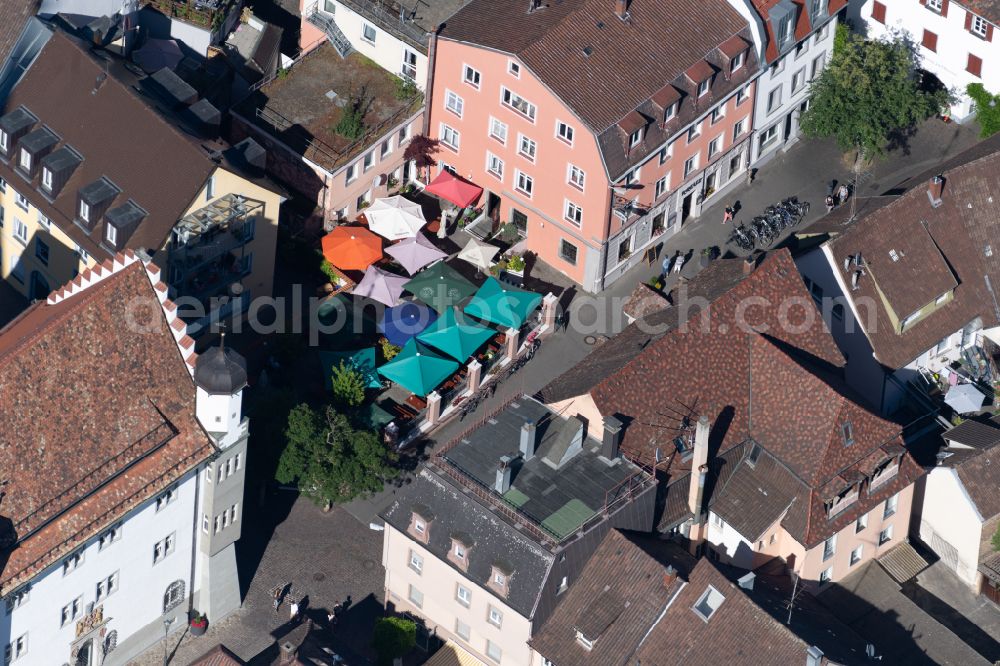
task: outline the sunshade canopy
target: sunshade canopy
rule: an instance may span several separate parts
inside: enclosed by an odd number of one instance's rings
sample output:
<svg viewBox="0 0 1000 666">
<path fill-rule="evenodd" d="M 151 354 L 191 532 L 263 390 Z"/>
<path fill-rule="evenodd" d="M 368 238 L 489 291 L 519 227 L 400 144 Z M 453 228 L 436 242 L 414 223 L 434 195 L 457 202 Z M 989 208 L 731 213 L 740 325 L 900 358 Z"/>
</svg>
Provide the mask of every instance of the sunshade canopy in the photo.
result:
<svg viewBox="0 0 1000 666">
<path fill-rule="evenodd" d="M 945 397 L 945 402 L 957 412 L 962 413 L 974 412 L 980 410 L 985 400 L 984 394 L 971 384 L 960 384 L 949 389 Z"/>
<path fill-rule="evenodd" d="M 484 283 L 463 310 L 468 314 L 492 323 L 513 328 L 519 328 L 526 320 L 528 316 L 538 305 L 543 297 L 535 293 L 504 286 L 494 278 L 490 277 Z"/>
<path fill-rule="evenodd" d="M 370 230 L 390 240 L 396 240 L 413 237 L 426 222 L 420 205 L 401 196 L 397 195 L 376 200 L 372 205 L 365 210 L 364 214 L 368 221 Z"/>
<path fill-rule="evenodd" d="M 430 326 L 417 336 L 418 340 L 443 352 L 459 361 L 464 361 L 470 357 L 495 334 L 493 330 L 478 323 L 468 320 L 454 308 L 449 308 Z"/>
<path fill-rule="evenodd" d="M 369 266 L 366 270 L 363 278 L 352 290 L 353 294 L 366 297 L 391 307 L 397 304 L 400 296 L 408 279 L 380 269 L 374 266 Z"/>
<path fill-rule="evenodd" d="M 472 295 L 476 292 L 476 287 L 453 268 L 442 261 L 419 273 L 403 287 L 419 299 L 439 312 L 443 312 Z"/>
<path fill-rule="evenodd" d="M 375 349 L 370 347 L 361 349 L 348 351 L 320 351 L 319 354 L 322 371 L 324 375 L 324 382 L 327 390 L 331 390 L 332 378 L 332 369 L 339 366 L 342 362 L 348 367 L 354 368 L 360 373 L 367 388 L 381 388 L 381 381 L 377 375 Z"/>
<path fill-rule="evenodd" d="M 322 249 L 324 258 L 336 267 L 345 270 L 365 270 L 368 266 L 382 258 L 382 239 L 364 228 L 351 226 L 339 226 L 322 238 Z"/>
<path fill-rule="evenodd" d="M 438 314 L 422 303 L 412 302 L 406 302 L 385 310 L 382 322 L 379 328 L 391 344 L 402 347 L 411 339 L 423 331 L 437 319 Z"/>
<path fill-rule="evenodd" d="M 379 368 L 379 373 L 383 376 L 419 396 L 426 396 L 458 369 L 459 365 L 456 361 L 443 357 L 429 347 L 418 342 L 415 338 L 410 338 L 400 353 L 393 360 Z"/>
<path fill-rule="evenodd" d="M 480 242 L 475 238 L 470 238 L 469 243 L 459 252 L 458 258 L 466 261 L 484 272 L 488 272 L 492 265 L 492 260 L 499 250 L 499 248 L 495 246 Z"/>
<path fill-rule="evenodd" d="M 416 235 L 398 242 L 386 249 L 386 253 L 394 258 L 411 276 L 422 268 L 438 260 L 445 258 L 447 254 L 435 247 L 423 234 L 417 233 Z"/>
<path fill-rule="evenodd" d="M 442 170 L 423 191 L 450 202 L 462 208 L 468 207 L 478 200 L 483 192 L 482 188 L 456 176 L 447 170 Z"/>
</svg>

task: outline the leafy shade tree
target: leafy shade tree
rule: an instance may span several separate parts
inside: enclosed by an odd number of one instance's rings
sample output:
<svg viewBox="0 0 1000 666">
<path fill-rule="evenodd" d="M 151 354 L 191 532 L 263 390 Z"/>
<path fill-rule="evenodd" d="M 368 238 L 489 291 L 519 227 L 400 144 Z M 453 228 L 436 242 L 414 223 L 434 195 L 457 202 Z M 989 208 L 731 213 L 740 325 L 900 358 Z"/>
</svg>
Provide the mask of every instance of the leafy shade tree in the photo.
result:
<svg viewBox="0 0 1000 666">
<path fill-rule="evenodd" d="M 986 90 L 982 84 L 978 83 L 968 84 L 966 91 L 971 99 L 975 102 L 976 114 L 980 127 L 980 136 L 986 138 L 1000 131 L 1000 99 Z"/>
<path fill-rule="evenodd" d="M 342 359 L 339 365 L 334 365 L 331 370 L 332 390 L 335 401 L 349 407 L 356 407 L 365 401 L 365 383 L 361 372 L 353 366 L 346 364 Z"/>
<path fill-rule="evenodd" d="M 865 158 L 880 157 L 893 137 L 912 128 L 921 121 L 945 108 L 949 96 L 945 90 L 929 91 L 921 88 L 918 70 L 918 57 L 910 44 L 902 39 L 884 40 L 867 40 L 857 34 L 848 34 L 840 50 L 835 52 L 828 66 L 811 86 L 811 106 L 801 117 L 801 126 L 805 134 L 812 137 L 834 137 L 842 150 L 857 150 Z"/>
<path fill-rule="evenodd" d="M 373 646 L 378 654 L 378 666 L 390 666 L 395 658 L 403 657 L 412 650 L 416 642 L 416 625 L 414 621 L 397 617 L 386 617 L 378 620 L 375 625 L 373 636 Z"/>
<path fill-rule="evenodd" d="M 299 404 L 290 411 L 285 432 L 286 446 L 280 457 L 275 477 L 280 483 L 297 483 L 301 492 L 323 506 L 346 502 L 362 495 L 381 491 L 386 481 L 396 477 L 399 471 L 392 465 L 398 457 L 383 445 L 375 433 L 354 428 L 345 416 L 328 407 L 319 411 L 306 404 Z"/>
<path fill-rule="evenodd" d="M 433 154 L 437 152 L 439 145 L 439 140 L 418 134 L 412 137 L 404 152 L 404 161 L 414 161 L 419 172 L 427 168 L 435 166 L 438 162 L 433 158 Z"/>
</svg>

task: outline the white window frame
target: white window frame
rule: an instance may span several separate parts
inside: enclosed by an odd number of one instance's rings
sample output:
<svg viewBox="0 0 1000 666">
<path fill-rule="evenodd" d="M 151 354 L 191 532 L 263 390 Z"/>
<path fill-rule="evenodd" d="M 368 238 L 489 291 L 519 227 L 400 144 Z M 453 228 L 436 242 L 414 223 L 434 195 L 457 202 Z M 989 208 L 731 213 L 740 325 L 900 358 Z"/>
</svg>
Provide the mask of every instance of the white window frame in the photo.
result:
<svg viewBox="0 0 1000 666">
<path fill-rule="evenodd" d="M 492 605 L 489 605 L 487 619 L 489 623 L 499 628 L 502 628 L 503 620 L 503 616 L 502 612 L 497 609 Z"/>
<path fill-rule="evenodd" d="M 533 194 L 533 178 L 526 173 L 516 168 L 514 187 L 516 191 L 527 196 L 528 198 L 532 198 Z M 522 185 L 527 184 L 526 188 Z"/>
<path fill-rule="evenodd" d="M 735 98 L 735 102 L 736 106 L 740 105 L 750 97 L 748 92 L 749 86 L 742 86 L 736 93 Z"/>
<path fill-rule="evenodd" d="M 424 600 L 424 593 L 411 584 L 408 590 L 408 601 L 418 608 L 422 608 Z"/>
<path fill-rule="evenodd" d="M 29 235 L 28 226 L 23 221 L 16 217 L 15 216 L 14 227 L 14 238 L 26 246 L 29 241 Z"/>
<path fill-rule="evenodd" d="M 878 541 L 877 545 L 881 546 L 892 541 L 893 535 L 893 525 L 888 525 L 879 532 Z"/>
<path fill-rule="evenodd" d="M 766 107 L 766 114 L 771 115 L 780 108 L 782 104 L 782 93 L 783 85 L 780 84 L 768 92 Z"/>
<path fill-rule="evenodd" d="M 668 173 L 656 181 L 654 191 L 654 200 L 657 200 L 667 192 L 669 188 L 670 173 Z"/>
<path fill-rule="evenodd" d="M 459 583 L 456 588 L 456 593 L 455 598 L 461 605 L 467 608 L 471 605 L 471 591 L 466 587 Z"/>
<path fill-rule="evenodd" d="M 526 135 L 519 133 L 518 136 L 518 154 L 531 162 L 535 162 L 537 155 L 537 143 L 532 139 Z M 526 145 L 531 150 L 525 150 Z"/>
<path fill-rule="evenodd" d="M 573 145 L 574 134 L 574 130 L 572 126 L 565 122 L 557 119 L 555 127 L 555 137 L 571 146 Z"/>
<path fill-rule="evenodd" d="M 725 118 L 726 114 L 726 104 L 721 104 L 712 109 L 710 116 L 710 124 L 714 125 Z"/>
<path fill-rule="evenodd" d="M 661 165 L 665 164 L 668 160 L 672 158 L 673 154 L 673 149 L 675 141 L 673 141 L 661 149 L 659 153 L 659 164 Z"/>
<path fill-rule="evenodd" d="M 805 67 L 802 67 L 793 74 L 791 82 L 791 94 L 793 95 L 805 86 L 806 80 L 806 71 Z"/>
<path fill-rule="evenodd" d="M 32 155 L 25 148 L 21 148 L 19 152 L 19 158 L 18 162 L 20 168 L 26 171 L 30 171 L 32 164 Z"/>
<path fill-rule="evenodd" d="M 641 127 L 630 134 L 629 139 L 629 149 L 633 148 L 641 142 L 643 137 L 643 131 Z"/>
<path fill-rule="evenodd" d="M 417 67 L 417 54 L 408 48 L 404 47 L 403 49 L 401 67 L 401 73 L 404 78 L 412 81 L 416 79 Z"/>
<path fill-rule="evenodd" d="M 582 217 L 583 213 L 581 207 L 568 199 L 564 199 L 564 220 L 577 227 L 578 228 L 582 228 Z"/>
<path fill-rule="evenodd" d="M 6 131 L 0 130 L 0 150 L 7 152 L 9 148 L 9 136 Z"/>
<path fill-rule="evenodd" d="M 377 31 L 376 27 L 367 22 L 362 22 L 361 40 L 374 46 L 377 39 Z M 371 37 L 367 36 L 370 29 L 372 35 Z"/>
<path fill-rule="evenodd" d="M 504 86 L 500 87 L 501 92 L 500 99 L 501 104 L 516 113 L 520 116 L 529 120 L 530 122 L 535 123 L 537 112 L 537 107 L 525 98 L 521 96 Z M 516 105 L 519 102 L 525 105 L 525 110 L 518 109 Z"/>
<path fill-rule="evenodd" d="M 742 136 L 745 131 L 746 117 L 736 122 L 733 127 L 733 138 L 734 144 L 738 138 L 738 137 Z"/>
<path fill-rule="evenodd" d="M 462 119 L 464 110 L 464 99 L 452 90 L 446 88 L 445 93 L 445 109 L 449 111 L 458 117 Z"/>
<path fill-rule="evenodd" d="M 897 513 L 898 509 L 899 493 L 887 498 L 884 504 L 883 515 L 883 520 L 890 518 Z"/>
<path fill-rule="evenodd" d="M 509 125 L 490 115 L 490 121 L 488 135 L 492 138 L 498 141 L 503 145 L 506 145 L 509 129 Z"/>
<path fill-rule="evenodd" d="M 859 533 L 867 529 L 868 525 L 868 513 L 860 515 L 855 522 L 855 534 Z"/>
<path fill-rule="evenodd" d="M 859 563 L 860 563 L 863 558 L 863 543 L 852 550 L 850 555 L 849 562 L 849 566 L 854 566 Z"/>
<path fill-rule="evenodd" d="M 567 183 L 584 192 L 586 175 L 583 169 L 571 163 L 567 163 Z"/>
<path fill-rule="evenodd" d="M 172 532 L 159 541 L 154 543 L 153 554 L 153 565 L 157 564 L 174 552 L 176 544 L 176 532 Z M 218 521 L 218 516 L 215 520 Z"/>
<path fill-rule="evenodd" d="M 115 592 L 119 589 L 119 570 L 115 572 L 97 582 L 95 586 L 95 601 L 99 603 Z"/>
<path fill-rule="evenodd" d="M 81 548 L 65 557 L 62 562 L 62 570 L 63 576 L 65 576 L 79 568 L 84 563 L 84 549 Z"/>
<path fill-rule="evenodd" d="M 516 78 L 520 79 L 520 71 L 521 67 L 519 63 L 518 63 L 512 59 L 508 59 L 507 73 Z"/>
<path fill-rule="evenodd" d="M 978 37 L 985 39 L 988 33 L 988 21 L 983 17 L 973 13 L 970 28 L 970 32 Z"/>
<path fill-rule="evenodd" d="M 102 551 L 114 543 L 121 539 L 122 523 L 119 522 L 103 531 L 99 536 L 98 545 L 99 552 Z"/>
<path fill-rule="evenodd" d="M 725 136 L 724 134 L 720 134 L 710 141 L 708 148 L 708 155 L 707 159 L 710 160 L 714 157 L 722 152 L 724 148 L 724 140 Z"/>
<path fill-rule="evenodd" d="M 444 123 L 440 123 L 439 134 L 441 143 L 453 151 L 458 152 L 460 145 L 460 133 L 455 129 Z"/>
<path fill-rule="evenodd" d="M 689 126 L 686 136 L 686 140 L 688 145 L 689 145 L 697 138 L 701 135 L 703 120 Z"/>
<path fill-rule="evenodd" d="M 419 575 L 422 575 L 424 561 L 422 556 L 418 553 L 411 549 L 409 553 L 408 567 Z"/>
<path fill-rule="evenodd" d="M 699 98 L 703 96 L 709 92 L 711 80 L 711 76 L 709 78 L 699 83 L 697 87 L 697 97 Z"/>
<path fill-rule="evenodd" d="M 734 56 L 731 62 L 730 69 L 731 73 L 734 73 L 740 69 L 743 65 L 745 61 L 745 52 L 740 52 Z"/>
<path fill-rule="evenodd" d="M 943 0 L 926 0 L 925 5 L 928 9 L 936 12 L 937 13 L 941 13 L 943 5 Z"/>
<path fill-rule="evenodd" d="M 18 207 L 25 211 L 29 211 L 30 204 L 29 200 L 25 197 L 19 192 L 15 190 L 14 192 L 15 196 L 15 202 Z"/>
<path fill-rule="evenodd" d="M 498 156 L 488 151 L 486 153 L 486 171 L 502 182 L 504 173 L 504 161 Z"/>
<path fill-rule="evenodd" d="M 823 546 L 823 561 L 829 560 L 836 555 L 837 535 L 835 534 L 824 541 Z"/>
<path fill-rule="evenodd" d="M 345 184 L 349 184 L 353 182 L 357 179 L 358 175 L 357 163 L 353 163 L 345 167 Z"/>
<path fill-rule="evenodd" d="M 675 101 L 667 107 L 664 111 L 664 117 L 663 119 L 665 123 L 670 120 L 676 116 L 679 104 L 679 102 Z"/>
<path fill-rule="evenodd" d="M 462 77 L 463 82 L 475 89 L 479 91 L 481 84 L 481 72 L 468 64 L 463 63 Z"/>
<path fill-rule="evenodd" d="M 53 184 L 53 174 L 51 170 L 47 167 L 43 165 L 41 172 L 41 182 L 43 189 L 51 192 Z"/>
<path fill-rule="evenodd" d="M 491 660 L 497 663 L 500 663 L 502 659 L 502 649 L 495 643 L 487 638 L 486 645 L 486 656 Z"/>
<path fill-rule="evenodd" d="M 700 152 L 693 155 L 686 160 L 684 166 L 684 178 L 687 178 L 692 173 L 697 171 L 699 167 L 700 157 Z"/>
<path fill-rule="evenodd" d="M 461 640 L 469 641 L 471 637 L 471 629 L 470 625 L 464 622 L 460 618 L 456 618 L 456 624 L 455 633 Z"/>
<path fill-rule="evenodd" d="M 824 584 L 832 580 L 833 571 L 833 567 L 831 566 L 820 573 L 819 582 L 820 584 Z"/>
</svg>

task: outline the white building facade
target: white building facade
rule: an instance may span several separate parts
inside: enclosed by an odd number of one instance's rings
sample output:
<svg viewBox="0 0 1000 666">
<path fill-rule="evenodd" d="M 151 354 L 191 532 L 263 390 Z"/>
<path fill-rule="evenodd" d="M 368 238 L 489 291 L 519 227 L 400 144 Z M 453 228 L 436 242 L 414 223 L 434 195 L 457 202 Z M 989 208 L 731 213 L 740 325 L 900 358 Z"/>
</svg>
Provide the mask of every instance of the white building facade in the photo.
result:
<svg viewBox="0 0 1000 666">
<path fill-rule="evenodd" d="M 861 5 L 860 14 L 869 36 L 877 38 L 903 32 L 914 45 L 921 59 L 922 67 L 935 76 L 954 94 L 956 100 L 950 109 L 950 116 L 959 122 L 973 117 L 974 105 L 965 90 L 970 83 L 981 83 L 992 95 L 1000 91 L 1000 70 L 997 66 L 1000 61 L 1000 38 L 994 36 L 995 25 L 1000 16 L 980 15 L 966 3 L 950 0 L 867 0 Z M 993 12 L 999 11 L 994 7 L 979 10 Z"/>
</svg>

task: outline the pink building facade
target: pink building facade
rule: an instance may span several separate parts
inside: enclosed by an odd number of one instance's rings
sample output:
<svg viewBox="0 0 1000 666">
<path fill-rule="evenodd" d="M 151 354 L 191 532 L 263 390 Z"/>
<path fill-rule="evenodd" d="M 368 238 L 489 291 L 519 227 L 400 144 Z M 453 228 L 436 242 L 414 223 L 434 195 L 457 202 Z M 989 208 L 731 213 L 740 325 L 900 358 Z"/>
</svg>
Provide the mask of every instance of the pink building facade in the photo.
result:
<svg viewBox="0 0 1000 666">
<path fill-rule="evenodd" d="M 613 0 L 589 0 L 555 25 L 531 25 L 532 15 L 474 1 L 449 21 L 435 45 L 427 109 L 429 134 L 441 141 L 438 163 L 483 187 L 486 211 L 500 223 L 513 222 L 527 238 L 527 250 L 592 293 L 605 288 L 643 258 L 646 250 L 697 219 L 702 209 L 746 173 L 757 61 L 747 23 L 724 2 L 712 3 L 712 11 L 727 16 L 685 53 L 665 46 L 656 66 L 634 74 L 646 78 L 618 97 L 609 89 L 606 101 L 599 90 L 615 84 L 594 85 L 592 79 L 616 68 L 607 48 L 585 46 L 590 36 L 578 37 L 585 50 L 560 64 L 546 63 L 535 45 L 558 40 L 565 25 L 579 26 L 597 20 L 623 50 L 640 49 L 641 37 L 676 39 L 679 30 L 690 30 L 675 19 L 661 21 L 664 8 L 647 0 L 635 0 L 627 9 L 635 23 L 618 18 Z M 525 21 L 526 28 L 543 31 L 532 44 L 507 46 L 470 35 L 473 16 L 488 23 L 493 13 L 498 21 Z M 559 77 L 580 78 L 586 93 L 563 88 Z M 694 3 L 682 3 L 681 12 L 698 10 Z M 624 89 L 631 83 L 616 73 Z"/>
</svg>

